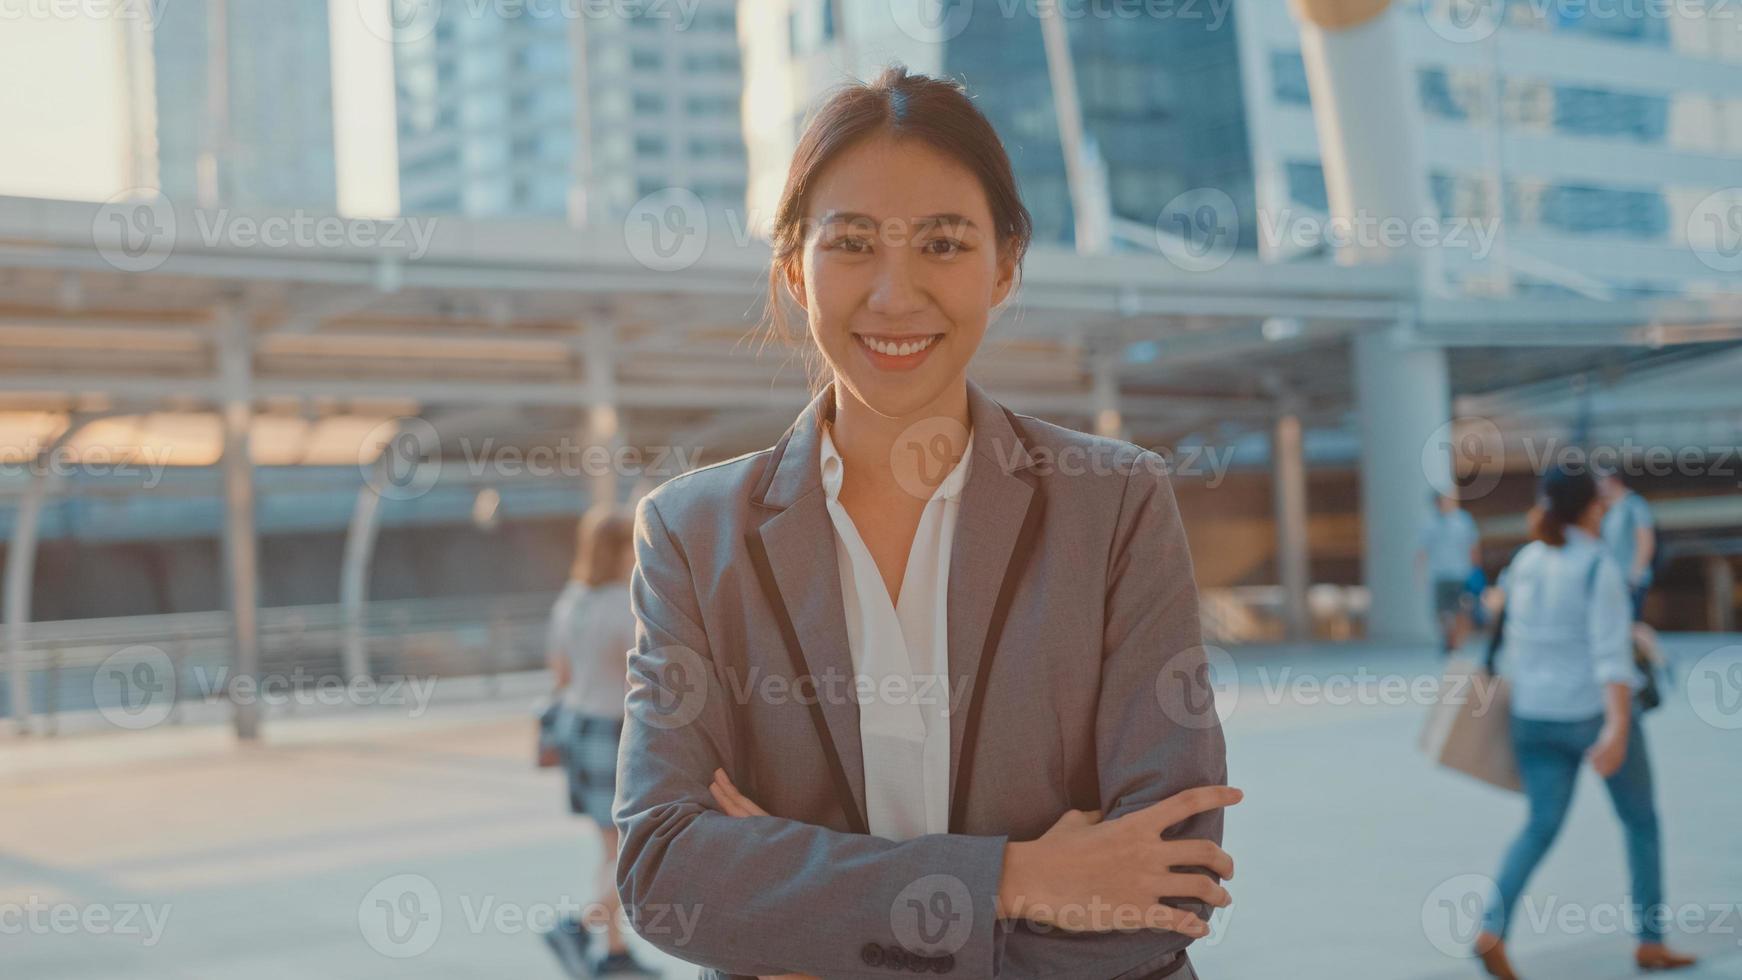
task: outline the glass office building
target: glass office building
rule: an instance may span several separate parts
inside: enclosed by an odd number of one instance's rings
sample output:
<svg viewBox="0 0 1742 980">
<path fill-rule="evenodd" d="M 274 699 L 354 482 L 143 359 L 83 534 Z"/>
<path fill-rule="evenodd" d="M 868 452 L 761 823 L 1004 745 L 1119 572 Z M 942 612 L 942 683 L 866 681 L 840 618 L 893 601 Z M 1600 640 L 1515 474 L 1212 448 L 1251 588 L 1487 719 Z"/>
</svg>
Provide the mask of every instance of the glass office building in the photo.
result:
<svg viewBox="0 0 1742 980">
<path fill-rule="evenodd" d="M 677 8 L 651 8 L 637 16 L 591 15 L 585 6 L 542 5 L 471 7 L 445 4 L 433 25 L 419 25 L 395 46 L 402 210 L 478 216 L 568 216 L 577 223 L 619 220 L 639 198 L 667 187 L 685 187 L 706 202 L 742 207 L 745 177 L 738 103 L 741 89 L 734 3 L 711 0 L 698 6 L 688 20 L 676 20 Z"/>
<path fill-rule="evenodd" d="M 227 3 L 216 17 L 208 0 L 175 0 L 155 4 L 157 23 L 150 39 L 158 173 L 164 195 L 178 203 L 240 207 L 337 209 L 332 80 L 327 5 L 299 3 Z M 210 32 L 222 23 L 224 44 L 214 51 Z"/>
</svg>

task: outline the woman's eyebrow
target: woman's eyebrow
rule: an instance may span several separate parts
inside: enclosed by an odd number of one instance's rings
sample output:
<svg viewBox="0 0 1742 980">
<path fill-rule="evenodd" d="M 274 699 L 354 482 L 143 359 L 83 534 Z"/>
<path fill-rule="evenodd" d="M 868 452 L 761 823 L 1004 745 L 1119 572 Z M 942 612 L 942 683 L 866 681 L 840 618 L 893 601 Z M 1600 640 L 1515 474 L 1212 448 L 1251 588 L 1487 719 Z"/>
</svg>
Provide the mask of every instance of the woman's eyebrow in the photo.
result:
<svg viewBox="0 0 1742 980">
<path fill-rule="evenodd" d="M 939 213 L 921 217 L 914 220 L 915 227 L 922 228 L 943 224 L 963 226 L 978 231 L 978 227 L 972 219 L 957 213 Z M 826 224 L 838 221 L 851 222 L 866 222 L 879 225 L 879 219 L 862 212 L 839 210 L 832 210 L 821 216 L 820 223 Z"/>
</svg>

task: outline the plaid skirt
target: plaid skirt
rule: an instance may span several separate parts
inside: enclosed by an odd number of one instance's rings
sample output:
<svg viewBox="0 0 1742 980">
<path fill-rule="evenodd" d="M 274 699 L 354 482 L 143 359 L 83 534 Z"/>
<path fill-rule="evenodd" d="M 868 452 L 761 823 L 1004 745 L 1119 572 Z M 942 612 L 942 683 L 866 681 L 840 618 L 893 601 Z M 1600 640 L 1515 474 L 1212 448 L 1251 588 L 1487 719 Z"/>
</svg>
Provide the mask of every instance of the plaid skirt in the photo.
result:
<svg viewBox="0 0 1742 980">
<path fill-rule="evenodd" d="M 612 826 L 612 810 L 615 793 L 618 748 L 623 727 L 623 720 L 571 713 L 568 736 L 562 742 L 563 761 L 568 777 L 570 812 L 587 815 L 604 827 Z"/>
</svg>

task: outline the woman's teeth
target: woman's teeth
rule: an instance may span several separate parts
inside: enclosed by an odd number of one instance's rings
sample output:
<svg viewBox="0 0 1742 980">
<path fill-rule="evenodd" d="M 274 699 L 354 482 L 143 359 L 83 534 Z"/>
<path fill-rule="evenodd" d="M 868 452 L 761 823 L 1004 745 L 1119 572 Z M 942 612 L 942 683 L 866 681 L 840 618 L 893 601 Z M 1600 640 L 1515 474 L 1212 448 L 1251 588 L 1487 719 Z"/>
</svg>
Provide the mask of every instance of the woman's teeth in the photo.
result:
<svg viewBox="0 0 1742 980">
<path fill-rule="evenodd" d="M 924 350 L 933 344 L 942 335 L 932 335 L 921 340 L 896 343 L 862 335 L 856 335 L 863 344 L 873 351 L 890 356 L 904 356 Z"/>
</svg>

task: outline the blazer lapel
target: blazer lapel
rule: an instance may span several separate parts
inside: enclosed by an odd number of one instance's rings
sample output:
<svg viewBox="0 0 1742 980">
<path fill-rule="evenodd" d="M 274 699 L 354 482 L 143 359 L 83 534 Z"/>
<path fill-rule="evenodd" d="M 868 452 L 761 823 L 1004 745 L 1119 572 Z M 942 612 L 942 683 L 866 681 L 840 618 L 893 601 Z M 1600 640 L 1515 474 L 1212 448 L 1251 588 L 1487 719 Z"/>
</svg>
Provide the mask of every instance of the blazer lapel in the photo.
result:
<svg viewBox="0 0 1742 980">
<path fill-rule="evenodd" d="M 1025 472 L 1034 462 L 1004 408 L 970 380 L 968 390 L 975 449 L 960 502 L 950 561 L 947 604 L 948 657 L 951 687 L 951 829 L 957 831 L 964 809 L 986 678 L 1013 589 L 1025 563 L 1044 503 L 1030 473 Z M 965 690 L 970 696 L 964 701 L 957 692 Z"/>
<path fill-rule="evenodd" d="M 819 471 L 821 422 L 834 416 L 832 384 L 812 401 L 783 437 L 752 501 L 775 511 L 746 536 L 752 560 L 766 565 L 758 570 L 760 583 L 780 625 L 795 679 L 808 674 L 814 683 L 795 693 L 811 700 L 810 709 L 850 825 L 859 832 L 867 832 L 860 718 L 837 563 L 835 536 Z"/>
</svg>

